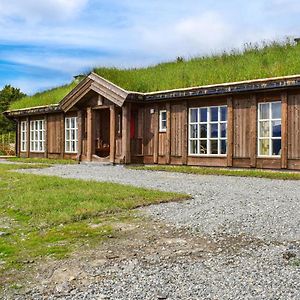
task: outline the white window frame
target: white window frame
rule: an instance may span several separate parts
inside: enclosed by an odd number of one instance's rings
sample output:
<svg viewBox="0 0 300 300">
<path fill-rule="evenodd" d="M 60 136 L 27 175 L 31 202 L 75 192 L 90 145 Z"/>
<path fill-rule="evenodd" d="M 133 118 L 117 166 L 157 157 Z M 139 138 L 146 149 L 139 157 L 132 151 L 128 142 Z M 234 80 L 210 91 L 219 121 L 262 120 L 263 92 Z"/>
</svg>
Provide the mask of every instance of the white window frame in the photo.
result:
<svg viewBox="0 0 300 300">
<path fill-rule="evenodd" d="M 77 117 L 66 117 L 65 120 L 65 153 L 78 153 L 78 130 Z M 72 122 L 75 125 L 76 126 L 72 127 Z M 74 135 L 74 139 L 73 137 Z"/>
<path fill-rule="evenodd" d="M 167 111 L 165 110 L 160 110 L 159 113 L 159 132 L 166 132 L 167 130 Z M 163 114 L 165 114 L 165 118 L 163 118 Z M 165 126 L 164 124 L 165 122 Z"/>
<path fill-rule="evenodd" d="M 228 149 L 227 140 L 227 129 L 228 115 L 225 122 L 221 120 L 221 108 L 226 108 L 228 114 L 228 110 L 227 105 L 221 105 L 219 106 L 195 107 L 189 108 L 188 137 L 188 155 L 190 156 L 207 157 L 211 156 L 212 157 L 226 157 Z M 211 154 L 211 148 L 210 141 L 215 139 L 218 143 L 218 154 Z M 211 124 L 218 124 L 218 138 L 211 138 Z M 211 108 L 218 108 L 218 121 L 211 121 Z M 200 117 L 200 109 L 207 109 L 207 122 L 201 122 Z M 204 141 L 205 139 L 207 143 L 207 154 L 200 153 L 200 141 Z M 200 131 L 201 125 L 207 125 L 207 134 L 206 138 L 200 138 Z M 192 134 L 191 125 L 197 125 L 198 136 L 196 138 L 192 138 Z M 191 122 L 191 114 L 192 110 L 197 110 L 197 115 L 198 122 Z M 191 148 L 191 141 L 198 141 L 197 149 L 197 153 L 192 153 Z M 221 154 L 221 141 L 226 141 L 226 154 Z M 221 137 L 221 127 L 222 123 L 226 125 L 226 137 Z"/>
<path fill-rule="evenodd" d="M 26 152 L 27 150 L 27 121 L 21 121 L 20 126 L 20 151 L 22 152 Z"/>
<path fill-rule="evenodd" d="M 257 149 L 258 157 L 264 158 L 269 157 L 276 158 L 280 158 L 282 154 L 278 155 L 274 155 L 272 154 L 273 146 L 272 140 L 281 140 L 282 142 L 282 131 L 280 137 L 273 137 L 272 134 L 272 122 L 276 121 L 280 121 L 282 127 L 282 118 L 272 118 L 272 104 L 280 103 L 281 104 L 283 102 L 279 101 L 274 101 L 272 102 L 264 102 L 258 103 L 258 108 L 257 113 L 258 111 L 257 124 L 257 130 L 258 134 L 257 137 Z M 260 141 L 262 140 L 268 140 L 269 142 L 269 153 L 268 155 L 264 155 L 260 153 Z M 260 123 L 262 122 L 269 122 L 269 136 L 267 137 L 261 137 Z M 269 106 L 269 118 L 267 119 L 261 119 L 260 116 L 261 106 L 266 104 L 270 105 Z M 281 152 L 282 150 L 282 143 L 281 145 Z"/>
<path fill-rule="evenodd" d="M 44 119 L 38 119 L 40 120 L 36 120 L 30 121 L 30 152 L 36 152 L 43 153 L 45 150 L 45 123 Z"/>
</svg>

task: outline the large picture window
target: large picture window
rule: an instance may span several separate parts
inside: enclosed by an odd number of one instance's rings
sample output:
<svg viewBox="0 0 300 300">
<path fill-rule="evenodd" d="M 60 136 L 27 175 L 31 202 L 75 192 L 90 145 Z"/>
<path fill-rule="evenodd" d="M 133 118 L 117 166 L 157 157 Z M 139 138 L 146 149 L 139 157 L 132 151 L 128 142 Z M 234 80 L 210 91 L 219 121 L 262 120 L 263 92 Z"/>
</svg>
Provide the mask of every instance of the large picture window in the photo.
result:
<svg viewBox="0 0 300 300">
<path fill-rule="evenodd" d="M 258 156 L 281 156 L 281 102 L 272 102 L 270 103 L 259 103 L 258 108 Z"/>
<path fill-rule="evenodd" d="M 78 145 L 78 134 L 77 117 L 67 117 L 69 118 L 65 118 L 65 152 L 68 153 L 77 153 Z"/>
<path fill-rule="evenodd" d="M 35 121 L 30 121 L 30 151 L 33 152 L 44 152 L 45 140 L 45 124 L 44 120 L 33 120 Z"/>
<path fill-rule="evenodd" d="M 189 113 L 189 155 L 226 155 L 227 151 L 227 106 L 215 106 L 213 107 L 190 108 Z"/>
<path fill-rule="evenodd" d="M 20 138 L 21 152 L 23 152 L 27 151 L 27 123 L 26 121 L 22 121 L 20 124 Z"/>
</svg>

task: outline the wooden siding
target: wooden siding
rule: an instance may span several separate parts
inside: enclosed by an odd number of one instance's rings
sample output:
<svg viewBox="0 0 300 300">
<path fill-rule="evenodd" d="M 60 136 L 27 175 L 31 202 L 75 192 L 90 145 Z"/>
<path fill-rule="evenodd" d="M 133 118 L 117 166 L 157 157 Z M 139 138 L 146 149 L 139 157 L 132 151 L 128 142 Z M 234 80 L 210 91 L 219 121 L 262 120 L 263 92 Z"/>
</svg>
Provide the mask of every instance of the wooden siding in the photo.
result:
<svg viewBox="0 0 300 300">
<path fill-rule="evenodd" d="M 61 140 L 62 140 L 61 120 L 65 117 L 61 114 L 54 114 L 48 116 L 47 126 L 48 132 L 47 136 L 48 138 L 48 153 L 51 154 L 59 154 L 64 150 L 61 148 L 63 144 Z"/>
<path fill-rule="evenodd" d="M 288 98 L 288 158 L 293 160 L 294 159 L 300 159 L 300 94 L 296 94 L 294 95 L 290 95 Z"/>
<path fill-rule="evenodd" d="M 250 144 L 251 140 L 249 138 L 251 127 L 251 117 L 250 113 L 251 103 L 251 99 L 248 97 L 242 97 L 238 98 L 234 98 L 233 102 L 234 114 L 234 119 L 233 121 L 234 125 L 234 129 L 233 131 L 234 135 L 233 154 L 234 158 L 250 158 Z"/>
<path fill-rule="evenodd" d="M 181 157 L 183 154 L 183 143 L 184 139 L 183 132 L 184 127 L 183 120 L 183 105 L 181 104 L 176 104 L 171 106 L 171 156 L 177 157 Z"/>
</svg>

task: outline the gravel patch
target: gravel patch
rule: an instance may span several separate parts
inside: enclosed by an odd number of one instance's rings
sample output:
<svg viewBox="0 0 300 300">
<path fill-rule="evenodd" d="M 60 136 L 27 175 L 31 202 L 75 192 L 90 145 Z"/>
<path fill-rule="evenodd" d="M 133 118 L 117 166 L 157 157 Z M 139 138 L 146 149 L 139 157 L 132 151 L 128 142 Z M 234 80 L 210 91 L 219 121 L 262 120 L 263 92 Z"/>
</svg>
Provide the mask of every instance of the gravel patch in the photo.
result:
<svg viewBox="0 0 300 300">
<path fill-rule="evenodd" d="M 90 268 L 91 276 L 99 279 L 87 283 L 84 287 L 72 286 L 67 283 L 58 286 L 55 292 L 46 299 L 116 299 L 120 300 L 169 299 L 177 300 L 198 299 L 268 299 L 293 300 L 300 299 L 300 185 L 298 181 L 285 181 L 265 179 L 216 176 L 205 176 L 175 173 L 129 170 L 122 166 L 104 166 L 92 164 L 82 164 L 80 165 L 59 165 L 46 169 L 21 171 L 27 173 L 50 175 L 87 180 L 106 181 L 168 191 L 188 193 L 194 198 L 180 203 L 169 203 L 151 206 L 138 210 L 153 219 L 181 230 L 186 229 L 196 236 L 204 236 L 220 247 L 218 251 L 213 251 L 204 256 L 195 257 L 191 255 L 184 256 L 176 255 L 171 259 L 159 253 L 145 257 L 128 258 L 105 265 Z M 228 251 L 224 240 L 236 240 L 245 238 L 256 242 L 246 244 L 234 251 Z M 38 289 L 30 292 L 31 299 L 45 299 L 45 294 Z M 194 244 L 190 244 L 191 252 Z"/>
</svg>

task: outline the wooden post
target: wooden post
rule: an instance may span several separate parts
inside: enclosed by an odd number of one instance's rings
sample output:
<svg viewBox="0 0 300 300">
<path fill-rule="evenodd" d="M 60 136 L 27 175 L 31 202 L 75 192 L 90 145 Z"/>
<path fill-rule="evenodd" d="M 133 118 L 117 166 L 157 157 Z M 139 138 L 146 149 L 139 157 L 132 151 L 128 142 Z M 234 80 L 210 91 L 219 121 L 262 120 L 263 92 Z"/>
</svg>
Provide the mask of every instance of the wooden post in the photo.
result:
<svg viewBox="0 0 300 300">
<path fill-rule="evenodd" d="M 281 167 L 282 169 L 286 169 L 288 166 L 288 99 L 287 92 L 283 92 L 281 95 L 282 107 L 282 132 L 282 139 L 281 158 Z"/>
<path fill-rule="evenodd" d="M 77 113 L 77 118 L 78 136 L 78 143 L 77 156 L 76 158 L 78 162 L 81 161 L 82 153 L 82 148 L 83 132 L 83 128 L 82 124 L 83 120 L 83 114 L 81 110 L 80 109 Z"/>
<path fill-rule="evenodd" d="M 28 117 L 26 118 L 27 130 L 27 141 L 26 156 L 28 159 L 30 156 L 30 149 L 31 145 L 30 136 L 30 118 Z"/>
<path fill-rule="evenodd" d="M 20 157 L 20 153 L 21 147 L 20 148 L 21 132 L 21 123 L 20 119 L 18 119 L 16 120 L 17 124 L 17 129 L 15 141 L 15 155 L 18 157 Z"/>
<path fill-rule="evenodd" d="M 92 161 L 93 142 L 93 112 L 91 107 L 88 107 L 87 110 L 87 159 L 88 161 Z"/>
<path fill-rule="evenodd" d="M 182 127 L 183 133 L 183 137 L 182 154 L 182 164 L 186 165 L 187 163 L 188 145 L 188 116 L 187 101 L 184 101 L 183 105 L 182 103 L 182 113 L 183 129 Z"/>
<path fill-rule="evenodd" d="M 44 120 L 44 157 L 47 158 L 48 158 L 48 115 L 45 115 Z"/>
<path fill-rule="evenodd" d="M 131 107 L 130 103 L 125 103 L 123 107 L 122 108 L 122 156 L 125 164 L 130 163 L 131 161 L 131 159 L 130 154 L 131 156 L 130 147 L 130 121 L 131 115 L 130 117 L 131 111 Z"/>
<path fill-rule="evenodd" d="M 157 164 L 158 162 L 158 157 L 159 139 L 159 110 L 158 105 L 155 105 L 155 112 L 153 117 L 154 119 L 154 134 L 153 141 L 154 145 L 153 150 L 153 160 L 154 164 Z"/>
<path fill-rule="evenodd" d="M 171 107 L 170 102 L 168 102 L 166 103 L 167 119 L 166 138 L 166 164 L 170 164 L 171 156 Z"/>
<path fill-rule="evenodd" d="M 257 99 L 255 93 L 251 98 L 250 118 L 250 122 L 251 126 L 250 131 L 250 165 L 252 168 L 256 168 L 257 152 Z"/>
<path fill-rule="evenodd" d="M 65 118 L 64 114 L 59 115 L 61 116 L 60 123 L 60 131 L 61 129 L 60 136 L 61 136 L 60 143 L 60 155 L 62 159 L 64 158 L 65 148 Z"/>
<path fill-rule="evenodd" d="M 231 96 L 227 98 L 227 165 L 228 167 L 232 167 L 233 165 L 233 158 L 234 138 L 234 115 L 233 100 L 232 96 Z"/>
<path fill-rule="evenodd" d="M 115 158 L 116 140 L 116 114 L 115 105 L 111 105 L 113 106 L 110 106 L 110 162 L 113 163 L 115 162 Z"/>
</svg>

